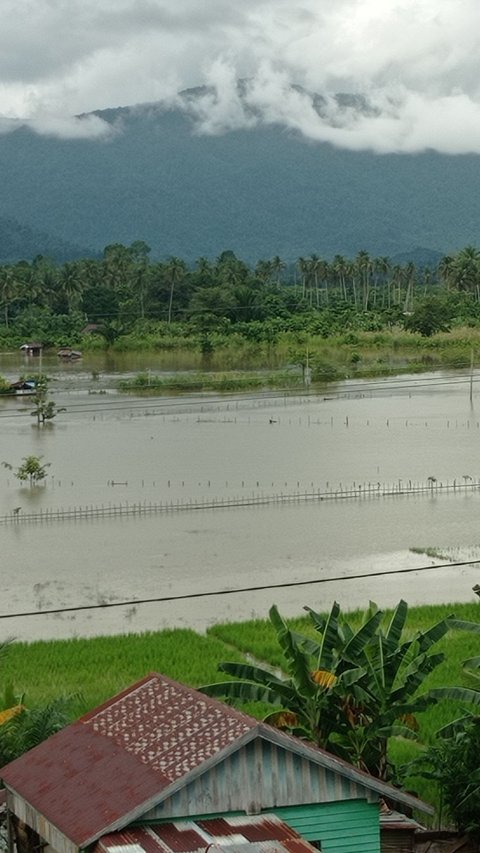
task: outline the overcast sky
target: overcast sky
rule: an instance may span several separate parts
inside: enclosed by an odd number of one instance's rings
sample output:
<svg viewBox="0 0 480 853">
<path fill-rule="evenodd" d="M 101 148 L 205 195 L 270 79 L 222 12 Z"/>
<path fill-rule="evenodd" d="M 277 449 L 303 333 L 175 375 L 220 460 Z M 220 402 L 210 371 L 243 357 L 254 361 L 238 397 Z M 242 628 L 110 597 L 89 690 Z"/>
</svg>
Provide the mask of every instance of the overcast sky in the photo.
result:
<svg viewBox="0 0 480 853">
<path fill-rule="evenodd" d="M 219 133 L 258 122 L 280 122 L 312 139 L 354 149 L 411 152 L 432 148 L 449 153 L 480 152 L 480 0 L 231 0 L 2 0 L 0 34 L 0 131 L 7 132 L 21 121 L 30 123 L 37 132 L 64 136 L 103 136 L 106 124 L 94 118 L 75 120 L 73 115 L 103 108 L 157 101 L 174 102 L 178 90 L 208 83 L 214 90 L 197 105 L 196 118 L 199 132 Z M 362 93 L 373 109 L 367 115 L 349 110 L 340 111 L 332 97 L 337 92 Z M 317 92 L 329 96 L 327 115 L 320 119 L 307 92 Z M 246 100 L 239 100 L 235 83 L 238 78 L 249 78 Z M 305 93 L 290 89 L 292 82 L 304 88 Z"/>
</svg>

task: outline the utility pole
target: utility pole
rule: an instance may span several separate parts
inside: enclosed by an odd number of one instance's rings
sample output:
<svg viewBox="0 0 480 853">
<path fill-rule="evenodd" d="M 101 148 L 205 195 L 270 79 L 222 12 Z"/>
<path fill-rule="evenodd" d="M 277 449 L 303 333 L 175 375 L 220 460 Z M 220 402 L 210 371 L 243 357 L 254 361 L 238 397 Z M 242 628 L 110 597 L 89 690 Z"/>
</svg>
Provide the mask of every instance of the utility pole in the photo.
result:
<svg viewBox="0 0 480 853">
<path fill-rule="evenodd" d="M 470 403 L 472 406 L 473 402 L 473 379 L 474 357 L 474 352 L 473 347 L 471 347 L 471 351 L 470 372 Z"/>
<path fill-rule="evenodd" d="M 304 372 L 304 384 L 307 388 L 310 386 L 311 382 L 311 370 L 309 364 L 309 350 L 307 346 L 306 353 L 306 360 Z"/>
</svg>

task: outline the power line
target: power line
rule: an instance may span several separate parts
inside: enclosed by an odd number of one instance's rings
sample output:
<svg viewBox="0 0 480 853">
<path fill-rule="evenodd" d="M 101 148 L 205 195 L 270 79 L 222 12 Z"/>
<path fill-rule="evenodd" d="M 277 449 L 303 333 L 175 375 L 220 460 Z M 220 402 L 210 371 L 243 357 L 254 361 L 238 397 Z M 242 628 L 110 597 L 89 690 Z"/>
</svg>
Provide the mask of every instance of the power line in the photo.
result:
<svg viewBox="0 0 480 853">
<path fill-rule="evenodd" d="M 135 606 L 142 604 L 171 602 L 172 601 L 193 600 L 210 597 L 233 595 L 237 594 L 322 584 L 365 579 L 366 578 L 408 574 L 408 573 L 432 571 L 444 568 L 453 568 L 476 565 L 480 564 L 480 559 L 460 562 L 451 562 L 433 565 L 388 570 L 383 572 L 369 572 L 361 574 L 304 580 L 265 585 L 261 585 L 232 589 L 207 591 L 142 599 L 126 600 L 119 602 L 110 602 L 88 605 L 82 605 L 44 610 L 28 611 L 5 614 L 0 614 L 0 619 L 18 618 L 59 614 L 119 607 Z"/>
</svg>

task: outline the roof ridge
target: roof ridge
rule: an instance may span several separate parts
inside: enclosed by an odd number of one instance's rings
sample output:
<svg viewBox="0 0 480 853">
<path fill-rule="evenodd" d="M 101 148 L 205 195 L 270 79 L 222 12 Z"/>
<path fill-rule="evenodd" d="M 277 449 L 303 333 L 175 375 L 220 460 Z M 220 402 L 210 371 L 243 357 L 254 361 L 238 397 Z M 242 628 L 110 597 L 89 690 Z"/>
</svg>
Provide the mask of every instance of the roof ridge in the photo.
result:
<svg viewBox="0 0 480 853">
<path fill-rule="evenodd" d="M 107 709 L 113 708 L 127 697 L 132 696 L 148 683 L 153 681 L 166 682 L 173 688 L 185 695 L 190 695 L 194 693 L 198 696 L 198 700 L 210 707 L 219 709 L 223 716 L 238 719 L 249 725 L 252 729 L 258 726 L 260 721 L 248 714 L 220 700 L 201 692 L 196 688 L 177 681 L 162 673 L 153 671 L 93 709 L 81 716 L 76 723 L 88 723 Z"/>
</svg>

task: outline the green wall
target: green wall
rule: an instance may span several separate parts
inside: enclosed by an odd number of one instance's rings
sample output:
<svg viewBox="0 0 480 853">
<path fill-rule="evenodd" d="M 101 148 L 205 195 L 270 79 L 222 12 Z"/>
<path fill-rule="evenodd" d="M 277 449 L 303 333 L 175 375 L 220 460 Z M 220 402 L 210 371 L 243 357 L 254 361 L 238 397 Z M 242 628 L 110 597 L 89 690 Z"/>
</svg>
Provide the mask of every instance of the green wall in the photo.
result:
<svg viewBox="0 0 480 853">
<path fill-rule="evenodd" d="M 268 811 L 275 814 L 294 829 L 307 841 L 320 843 L 322 853 L 380 853 L 379 803 L 369 803 L 364 800 L 344 800 L 346 801 L 268 809 Z"/>
</svg>

